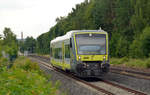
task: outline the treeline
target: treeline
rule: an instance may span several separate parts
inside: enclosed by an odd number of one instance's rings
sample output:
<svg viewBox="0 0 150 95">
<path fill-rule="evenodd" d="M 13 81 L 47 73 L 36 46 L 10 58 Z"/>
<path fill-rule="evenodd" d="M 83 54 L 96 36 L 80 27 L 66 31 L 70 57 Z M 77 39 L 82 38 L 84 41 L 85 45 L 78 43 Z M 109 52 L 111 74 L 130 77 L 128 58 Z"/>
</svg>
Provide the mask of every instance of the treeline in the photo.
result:
<svg viewBox="0 0 150 95">
<path fill-rule="evenodd" d="M 109 33 L 110 44 L 109 42 L 110 49 L 110 53 L 111 57 L 124 57 L 124 56 L 136 58 L 150 57 L 150 1 L 148 0 L 89 0 L 85 0 L 82 4 L 77 4 L 75 8 L 72 8 L 72 10 L 68 15 L 67 17 L 60 17 L 56 19 L 57 24 L 51 28 L 50 29 L 47 33 L 40 35 L 37 39 L 37 49 L 38 53 L 41 53 L 48 54 L 50 49 L 49 48 L 50 40 L 54 39 L 55 37 L 63 35 L 67 32 L 71 30 L 93 29 L 99 29 L 99 27 L 103 27 L 101 28 Z"/>
<path fill-rule="evenodd" d="M 22 54 L 23 53 L 26 51 L 29 53 L 35 53 L 36 51 L 36 39 L 35 39 L 31 36 L 30 38 L 29 36 L 24 39 L 22 39 L 18 41 L 19 46 L 19 50 Z"/>
</svg>

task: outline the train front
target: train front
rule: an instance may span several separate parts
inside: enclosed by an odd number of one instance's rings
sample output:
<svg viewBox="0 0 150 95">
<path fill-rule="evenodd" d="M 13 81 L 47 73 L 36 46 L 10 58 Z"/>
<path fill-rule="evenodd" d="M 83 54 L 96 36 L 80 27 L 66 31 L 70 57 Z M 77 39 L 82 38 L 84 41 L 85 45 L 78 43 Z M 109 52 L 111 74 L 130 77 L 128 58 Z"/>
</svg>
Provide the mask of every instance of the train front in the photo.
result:
<svg viewBox="0 0 150 95">
<path fill-rule="evenodd" d="M 78 75 L 78 76 L 85 77 L 93 77 L 102 76 L 109 72 L 109 66 L 108 49 L 108 37 L 107 32 L 79 32 L 74 34 L 74 38 L 76 55 L 76 63 L 77 63 L 76 67 L 76 71 Z"/>
</svg>

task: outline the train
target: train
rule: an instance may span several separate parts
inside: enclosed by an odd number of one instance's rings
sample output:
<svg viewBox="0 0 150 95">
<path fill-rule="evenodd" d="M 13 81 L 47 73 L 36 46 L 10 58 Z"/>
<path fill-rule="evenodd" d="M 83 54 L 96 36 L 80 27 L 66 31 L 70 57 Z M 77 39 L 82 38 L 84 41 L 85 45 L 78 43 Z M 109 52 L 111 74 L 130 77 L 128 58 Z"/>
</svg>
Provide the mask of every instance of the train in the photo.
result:
<svg viewBox="0 0 150 95">
<path fill-rule="evenodd" d="M 109 56 L 108 33 L 105 31 L 101 29 L 99 30 L 73 30 L 68 32 L 64 35 L 56 38 L 50 41 L 50 61 L 51 65 L 62 70 L 71 72 L 80 77 L 98 77 L 106 75 L 109 71 L 110 64 L 109 63 Z"/>
</svg>

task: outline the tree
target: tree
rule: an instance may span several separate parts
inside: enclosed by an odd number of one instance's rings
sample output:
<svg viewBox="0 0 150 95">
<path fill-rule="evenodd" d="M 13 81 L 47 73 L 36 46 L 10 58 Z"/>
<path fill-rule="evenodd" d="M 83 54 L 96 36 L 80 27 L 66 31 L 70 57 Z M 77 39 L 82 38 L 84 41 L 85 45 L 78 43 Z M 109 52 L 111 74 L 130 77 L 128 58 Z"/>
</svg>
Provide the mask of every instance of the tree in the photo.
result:
<svg viewBox="0 0 150 95">
<path fill-rule="evenodd" d="M 30 53 L 35 53 L 36 51 L 36 40 L 32 37 L 28 37 L 23 41 L 19 41 L 19 44 L 20 50 L 23 54 L 25 52 L 23 51 L 28 51 Z"/>
<path fill-rule="evenodd" d="M 149 57 L 150 57 L 150 27 L 146 27 L 143 31 L 143 32 L 140 36 L 141 44 L 141 48 L 142 50 L 141 51 L 143 52 L 144 56 Z"/>
<path fill-rule="evenodd" d="M 10 28 L 5 28 L 3 32 L 4 34 L 4 44 L 11 45 L 12 42 L 17 43 L 16 36 L 11 30 Z"/>
<path fill-rule="evenodd" d="M 38 53 L 45 54 L 49 54 L 50 50 L 50 40 L 52 39 L 49 39 L 53 36 L 49 34 L 51 33 L 50 32 L 43 34 L 38 37 L 37 40 L 37 45 L 36 50 Z"/>
<path fill-rule="evenodd" d="M 2 39 L 2 35 L 0 35 L 0 41 Z"/>
<path fill-rule="evenodd" d="M 36 45 L 36 40 L 32 37 L 27 37 L 25 40 L 24 44 L 25 50 L 29 51 L 31 53 L 35 53 Z"/>
<path fill-rule="evenodd" d="M 16 35 L 12 32 L 10 28 L 5 28 L 3 32 L 4 34 L 4 39 L 2 41 L 2 50 L 4 50 L 8 55 L 9 53 L 10 61 L 12 61 L 17 57 L 18 53 L 18 46 L 16 38 Z"/>
<path fill-rule="evenodd" d="M 145 31 L 149 31 L 148 27 L 150 26 L 150 1 L 148 0 L 86 0 L 80 4 L 77 4 L 75 8 L 72 8 L 72 11 L 68 14 L 69 15 L 64 17 L 60 17 L 56 19 L 56 25 L 51 28 L 48 32 L 41 35 L 37 38 L 37 51 L 40 53 L 44 53 L 48 54 L 49 53 L 50 41 L 55 38 L 55 37 L 64 35 L 67 32 L 71 30 L 78 30 L 93 29 L 95 30 L 100 28 L 98 27 L 102 27 L 102 29 L 108 32 L 110 41 L 109 45 L 111 57 L 125 57 L 123 56 L 137 57 L 137 58 L 145 56 L 148 57 L 149 49 L 149 36 L 148 32 L 142 32 Z"/>
<path fill-rule="evenodd" d="M 2 39 L 1 41 L 2 36 L 0 34 L 0 57 L 2 56 L 1 52 L 2 54 Z"/>
<path fill-rule="evenodd" d="M 130 57 L 134 58 L 138 58 L 143 57 L 143 53 L 141 49 L 141 42 L 138 36 L 134 41 L 133 39 L 132 45 L 131 43 L 129 53 Z"/>
</svg>

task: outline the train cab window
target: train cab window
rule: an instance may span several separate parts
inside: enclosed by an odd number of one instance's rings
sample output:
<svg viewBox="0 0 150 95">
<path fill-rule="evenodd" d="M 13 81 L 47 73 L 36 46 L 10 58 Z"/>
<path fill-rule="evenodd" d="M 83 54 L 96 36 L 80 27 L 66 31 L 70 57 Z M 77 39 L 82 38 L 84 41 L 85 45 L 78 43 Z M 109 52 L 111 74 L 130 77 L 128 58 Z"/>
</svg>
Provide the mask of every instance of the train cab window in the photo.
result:
<svg viewBox="0 0 150 95">
<path fill-rule="evenodd" d="M 69 45 L 65 45 L 65 58 L 70 58 L 70 46 Z"/>
</svg>

